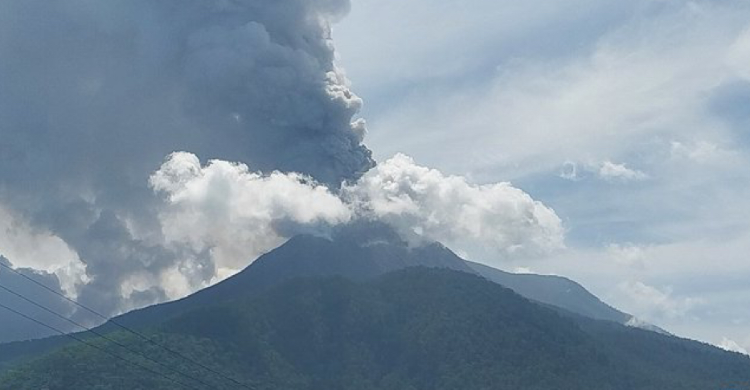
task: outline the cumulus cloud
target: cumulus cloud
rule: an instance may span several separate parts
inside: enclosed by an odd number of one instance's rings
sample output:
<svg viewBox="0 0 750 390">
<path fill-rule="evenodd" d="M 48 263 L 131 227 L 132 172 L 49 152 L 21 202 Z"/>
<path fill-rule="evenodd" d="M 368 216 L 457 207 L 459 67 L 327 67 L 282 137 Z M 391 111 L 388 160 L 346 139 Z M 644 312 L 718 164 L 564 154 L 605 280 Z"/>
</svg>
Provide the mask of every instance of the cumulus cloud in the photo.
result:
<svg viewBox="0 0 750 390">
<path fill-rule="evenodd" d="M 53 274 L 58 278 L 62 288 L 68 296 L 75 297 L 78 286 L 86 281 L 85 264 L 81 262 L 77 255 L 64 241 L 47 230 L 34 228 L 25 220 L 0 205 L 0 252 L 9 259 L 13 259 L 14 264 L 18 267 L 33 269 Z"/>
<path fill-rule="evenodd" d="M 208 250 L 220 277 L 242 268 L 261 254 L 275 248 L 293 235 L 348 222 L 352 215 L 349 207 L 327 189 L 310 178 L 301 174 L 275 172 L 268 175 L 251 171 L 247 165 L 214 160 L 203 166 L 195 155 L 183 152 L 170 155 L 164 164 L 150 177 L 150 184 L 155 191 L 162 194 L 167 205 L 159 215 L 166 242 L 172 244 L 187 244 L 193 252 L 198 253 Z"/>
<path fill-rule="evenodd" d="M 464 177 L 445 175 L 437 170 L 417 165 L 407 156 L 400 154 L 374 167 L 353 186 L 344 187 L 344 195 L 363 215 L 386 222 L 408 237 L 416 237 L 443 242 L 450 247 L 459 248 L 471 253 L 471 249 L 485 248 L 496 256 L 534 256 L 562 248 L 564 232 L 561 221 L 554 212 L 522 191 L 506 183 L 479 185 L 470 184 Z"/>
<path fill-rule="evenodd" d="M 275 172 L 270 174 L 254 172 L 245 164 L 213 160 L 204 166 L 191 152 L 172 153 L 150 179 L 151 188 L 162 197 L 164 204 L 159 216 L 166 247 L 183 254 L 183 267 L 195 268 L 202 253 L 211 260 L 205 264 L 218 268 L 211 281 L 215 281 L 241 269 L 261 254 L 278 246 L 291 236 L 301 233 L 328 234 L 331 227 L 345 225 L 357 219 L 377 220 L 394 228 L 405 238 L 414 241 L 441 241 L 458 251 L 469 255 L 481 248 L 496 260 L 544 254 L 563 246 L 563 230 L 560 220 L 553 211 L 507 183 L 480 186 L 471 184 L 461 177 L 444 175 L 438 171 L 416 165 L 408 156 L 400 155 L 383 162 L 356 182 L 345 186 L 340 196 L 310 178 L 300 174 Z M 189 291 L 179 268 L 166 270 L 162 276 L 175 291 Z"/>
</svg>

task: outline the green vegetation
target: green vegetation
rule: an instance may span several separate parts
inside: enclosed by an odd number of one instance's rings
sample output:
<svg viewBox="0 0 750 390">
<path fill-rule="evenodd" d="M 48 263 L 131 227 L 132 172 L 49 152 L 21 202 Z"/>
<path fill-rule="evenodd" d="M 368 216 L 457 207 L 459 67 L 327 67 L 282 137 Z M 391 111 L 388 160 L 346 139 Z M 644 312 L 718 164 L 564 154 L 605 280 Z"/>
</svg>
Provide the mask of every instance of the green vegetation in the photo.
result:
<svg viewBox="0 0 750 390">
<path fill-rule="evenodd" d="M 750 389 L 750 359 L 693 342 L 566 314 L 532 303 L 505 288 L 473 275 L 447 270 L 414 268 L 387 274 L 368 282 L 354 282 L 341 278 L 298 279 L 277 286 L 265 292 L 228 303 L 201 308 L 163 322 L 149 333 L 160 343 L 256 389 L 313 390 L 454 390 L 477 389 L 633 390 Z M 0 379 L 0 390 L 145 389 L 152 390 L 181 388 L 167 379 L 130 366 L 88 346 L 78 345 L 64 348 L 5 373 Z M 242 388 L 135 336 L 116 333 L 112 337 L 136 350 L 207 383 L 209 387 L 177 375 L 171 376 L 198 389 L 237 389 Z M 169 376 L 169 372 L 145 359 L 136 357 L 101 339 L 96 344 Z"/>
<path fill-rule="evenodd" d="M 566 279 L 546 276 L 509 274 L 495 269 L 466 262 L 442 245 L 435 243 L 414 247 L 405 242 L 390 228 L 374 223 L 358 223 L 336 232 L 332 240 L 306 235 L 296 236 L 280 247 L 262 256 L 239 274 L 181 300 L 156 305 L 133 311 L 116 318 L 116 322 L 138 329 L 149 329 L 157 326 L 167 320 L 205 306 L 235 300 L 257 294 L 271 287 L 294 278 L 340 276 L 357 281 L 369 280 L 383 274 L 408 267 L 421 266 L 432 268 L 446 268 L 469 273 L 476 273 L 488 279 L 511 289 L 531 300 L 562 308 L 588 317 L 624 323 L 631 317 L 609 307 L 576 283 Z M 0 372 L 14 365 L 19 361 L 37 357 L 71 343 L 69 337 L 58 336 L 45 339 L 0 345 Z M 96 329 L 101 333 L 109 333 L 120 329 L 110 323 Z"/>
</svg>

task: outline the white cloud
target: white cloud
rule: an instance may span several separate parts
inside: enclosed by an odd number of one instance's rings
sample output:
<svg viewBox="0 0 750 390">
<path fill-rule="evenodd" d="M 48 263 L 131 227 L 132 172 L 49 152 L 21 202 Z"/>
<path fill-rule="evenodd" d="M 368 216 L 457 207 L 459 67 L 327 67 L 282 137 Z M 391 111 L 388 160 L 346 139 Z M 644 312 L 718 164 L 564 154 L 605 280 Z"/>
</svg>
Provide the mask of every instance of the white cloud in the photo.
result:
<svg viewBox="0 0 750 390">
<path fill-rule="evenodd" d="M 652 325 L 634 316 L 633 316 L 624 325 L 632 327 L 636 328 L 647 329 Z"/>
<path fill-rule="evenodd" d="M 729 150 L 709 141 L 698 140 L 690 142 L 678 141 L 672 141 L 671 146 L 670 153 L 673 160 L 687 160 L 694 163 L 701 164 L 730 167 L 742 163 L 742 157 L 738 151 Z"/>
<path fill-rule="evenodd" d="M 110 294 L 122 297 L 120 311 L 181 297 L 224 279 L 245 267 L 261 255 L 277 247 L 289 238 L 300 233 L 327 234 L 332 227 L 348 223 L 356 218 L 375 218 L 391 225 L 408 239 L 442 241 L 458 252 L 470 257 L 480 252 L 493 262 L 542 255 L 563 247 L 564 229 L 555 212 L 508 183 L 472 185 L 463 177 L 445 175 L 438 171 L 416 165 L 408 156 L 400 155 L 384 162 L 338 194 L 304 175 L 278 172 L 267 174 L 253 171 L 245 164 L 214 160 L 203 165 L 196 155 L 184 151 L 170 154 L 159 169 L 150 176 L 149 185 L 160 200 L 156 208 L 157 234 L 140 235 L 126 216 L 109 216 L 114 225 L 98 224 L 95 230 L 117 237 L 121 229 L 127 229 L 136 242 L 174 260 L 171 266 L 150 268 L 146 264 L 110 284 Z M 5 209 L 0 207 L 0 252 L 17 265 L 56 272 L 68 294 L 73 296 L 89 285 L 91 280 L 77 253 L 62 240 L 48 231 L 36 229 Z"/>
<path fill-rule="evenodd" d="M 621 293 L 627 296 L 632 303 L 632 307 L 635 315 L 648 321 L 657 322 L 653 320 L 684 318 L 695 308 L 703 302 L 699 299 L 688 297 L 674 297 L 671 289 L 667 288 L 662 290 L 639 281 L 621 282 L 618 287 Z"/>
<path fill-rule="evenodd" d="M 642 268 L 645 266 L 646 256 L 646 250 L 644 247 L 633 244 L 611 244 L 607 246 L 607 253 L 616 263 L 633 267 Z"/>
<path fill-rule="evenodd" d="M 197 156 L 186 152 L 177 152 L 170 155 L 159 169 L 150 176 L 149 185 L 162 199 L 158 214 L 161 235 L 148 237 L 150 243 L 168 250 L 177 260 L 172 267 L 155 271 L 143 269 L 122 280 L 119 290 L 131 309 L 163 299 L 146 293 L 156 289 L 163 292 L 165 298 L 175 299 L 223 279 L 242 269 L 262 254 L 273 249 L 295 234 L 304 233 L 326 234 L 331 227 L 347 223 L 354 218 L 375 218 L 387 222 L 409 238 L 443 241 L 460 253 L 471 255 L 483 248 L 488 257 L 495 261 L 543 254 L 563 246 L 564 232 L 559 219 L 553 211 L 507 183 L 478 186 L 469 184 L 464 178 L 444 175 L 437 171 L 418 166 L 408 157 L 400 155 L 381 164 L 357 182 L 344 188 L 343 198 L 302 174 L 275 172 L 267 174 L 251 171 L 247 165 L 218 160 L 202 165 Z"/>
<path fill-rule="evenodd" d="M 151 177 L 150 182 L 153 189 L 164 196 L 166 206 L 159 216 L 166 242 L 176 244 L 187 244 L 196 252 L 209 250 L 221 276 L 242 268 L 261 254 L 278 246 L 293 234 L 320 227 L 348 222 L 351 217 L 351 211 L 340 199 L 323 186 L 302 175 L 275 172 L 267 175 L 250 171 L 249 167 L 243 164 L 214 160 L 203 166 L 195 155 L 183 152 L 170 155 L 164 164 Z M 164 276 L 171 280 L 175 276 Z"/>
<path fill-rule="evenodd" d="M 437 170 L 416 165 L 410 157 L 400 154 L 375 167 L 361 178 L 356 185 L 345 188 L 345 197 L 355 204 L 360 212 L 367 216 L 387 222 L 405 234 L 442 242 L 452 248 L 475 253 L 482 248 L 493 255 L 503 258 L 512 257 L 539 256 L 563 247 L 564 231 L 561 221 L 554 211 L 507 183 L 480 185 L 470 184 L 465 178 L 457 176 L 447 176 Z"/>
<path fill-rule="evenodd" d="M 731 352 L 735 352 L 743 354 L 748 355 L 748 351 L 738 343 L 735 341 L 726 337 L 723 337 L 720 343 L 716 345 L 721 348 Z"/>
<path fill-rule="evenodd" d="M 245 266 L 261 254 L 274 248 L 293 235 L 301 232 L 316 231 L 347 223 L 354 218 L 376 219 L 391 225 L 406 238 L 442 242 L 457 251 L 498 262 L 511 258 L 516 259 L 542 255 L 564 247 L 564 229 L 555 212 L 508 183 L 472 185 L 465 178 L 445 175 L 438 171 L 416 165 L 412 159 L 404 155 L 398 155 L 378 165 L 355 183 L 344 187 L 341 198 L 303 175 L 276 173 L 268 175 L 252 172 L 247 165 L 214 160 L 203 166 L 195 155 L 182 152 L 170 155 L 162 167 L 151 176 L 150 182 L 154 191 L 163 195 L 165 205 L 159 216 L 165 241 L 176 249 L 186 244 L 195 255 L 208 249 L 217 270 L 214 281 L 221 279 Z M 188 289 L 180 276 L 181 267 L 172 267 L 160 277 L 171 286 L 167 290 L 182 291 Z M 182 267 L 192 267 L 188 260 Z"/>
<path fill-rule="evenodd" d="M 618 164 L 608 161 L 604 161 L 601 165 L 598 171 L 598 175 L 605 180 L 612 181 L 637 181 L 644 180 L 649 177 L 643 172 L 629 168 L 624 164 Z"/>
<path fill-rule="evenodd" d="M 642 181 L 650 178 L 647 174 L 641 171 L 632 169 L 623 163 L 616 163 L 606 160 L 600 163 L 578 163 L 571 161 L 566 161 L 560 169 L 558 176 L 564 179 L 572 181 L 580 181 L 592 176 L 608 182 L 617 182 L 622 183 L 634 181 Z"/>
<path fill-rule="evenodd" d="M 34 228 L 22 218 L 0 205 L 0 256 L 4 256 L 10 260 L 15 268 L 30 268 L 56 274 L 60 281 L 62 289 L 70 296 L 76 296 L 77 286 L 86 281 L 85 272 L 85 266 L 74 251 L 61 239 L 45 229 Z"/>
<path fill-rule="evenodd" d="M 515 267 L 512 272 L 516 274 L 539 274 L 527 267 Z"/>
</svg>

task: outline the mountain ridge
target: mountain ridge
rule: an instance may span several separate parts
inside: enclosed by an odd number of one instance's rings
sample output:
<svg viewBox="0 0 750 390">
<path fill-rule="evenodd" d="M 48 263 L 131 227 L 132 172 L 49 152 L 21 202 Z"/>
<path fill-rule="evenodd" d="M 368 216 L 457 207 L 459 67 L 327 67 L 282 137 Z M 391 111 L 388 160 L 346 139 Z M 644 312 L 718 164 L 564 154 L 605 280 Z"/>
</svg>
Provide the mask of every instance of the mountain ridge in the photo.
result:
<svg viewBox="0 0 750 390">
<path fill-rule="evenodd" d="M 358 224 L 335 232 L 331 237 L 308 235 L 295 236 L 278 248 L 263 255 L 244 270 L 222 282 L 181 299 L 136 310 L 114 318 L 117 324 L 140 329 L 155 325 L 171 317 L 203 306 L 240 299 L 248 295 L 255 294 L 291 278 L 306 277 L 340 276 L 357 281 L 373 278 L 389 272 L 412 266 L 421 266 L 450 269 L 470 274 L 480 275 L 496 283 L 505 284 L 530 299 L 584 315 L 594 313 L 593 318 L 611 320 L 613 313 L 624 314 L 603 303 L 578 284 L 567 279 L 538 276 L 539 280 L 567 281 L 548 288 L 552 293 L 547 297 L 557 298 L 564 296 L 561 289 L 576 285 L 577 299 L 585 301 L 584 310 L 560 300 L 546 299 L 538 294 L 533 294 L 539 283 L 525 289 L 513 284 L 517 278 L 528 279 L 528 276 L 511 274 L 489 267 L 467 262 L 439 243 L 425 243 L 414 245 L 402 240 L 396 232 L 382 225 L 372 224 Z M 34 356 L 69 343 L 69 339 L 62 335 L 45 339 L 5 344 L 0 347 L 0 368 L 9 366 L 13 360 L 27 356 Z M 110 321 L 97 328 L 97 332 L 106 333 L 120 330 L 119 326 Z"/>
<path fill-rule="evenodd" d="M 165 320 L 148 332 L 152 337 L 255 388 L 269 390 L 365 389 L 370 390 L 454 390 L 474 388 L 541 390 L 555 389 L 586 390 L 694 390 L 710 388 L 737 389 L 750 387 L 750 358 L 698 343 L 582 316 L 561 315 L 555 310 L 536 304 L 507 288 L 479 276 L 448 269 L 413 267 L 358 281 L 339 276 L 295 278 L 239 300 L 208 305 Z M 174 389 L 175 385 L 161 378 L 139 372 L 84 346 L 70 346 L 0 376 L 0 390 L 94 388 L 105 383 L 113 390 L 147 388 L 151 390 Z M 119 341 L 164 360 L 171 366 L 187 369 L 189 365 L 125 334 L 113 334 Z M 220 390 L 239 388 L 194 367 L 192 372 Z"/>
</svg>

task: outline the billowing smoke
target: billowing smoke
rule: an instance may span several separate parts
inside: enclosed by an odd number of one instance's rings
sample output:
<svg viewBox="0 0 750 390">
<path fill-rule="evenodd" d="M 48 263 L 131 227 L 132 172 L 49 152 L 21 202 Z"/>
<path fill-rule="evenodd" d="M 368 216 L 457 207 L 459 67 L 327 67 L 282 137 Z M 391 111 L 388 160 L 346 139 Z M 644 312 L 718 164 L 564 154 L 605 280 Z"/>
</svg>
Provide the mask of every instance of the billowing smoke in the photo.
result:
<svg viewBox="0 0 750 390">
<path fill-rule="evenodd" d="M 369 151 L 361 144 L 364 134 L 363 122 L 352 119 L 362 102 L 348 90 L 346 79 L 335 66 L 329 23 L 348 11 L 348 1 L 320 0 L 169 0 L 161 1 L 133 0 L 52 2 L 41 0 L 10 0 L 0 3 L 0 83 L 0 116 L 3 128 L 3 179 L 8 182 L 22 167 L 27 177 L 16 178 L 27 181 L 32 174 L 68 184 L 73 177 L 82 185 L 138 183 L 166 155 L 175 150 L 189 150 L 207 158 L 220 157 L 233 161 L 245 161 L 264 171 L 276 169 L 306 173 L 336 187 L 342 179 L 354 179 L 372 166 Z M 60 166 L 50 173 L 51 164 Z"/>
<path fill-rule="evenodd" d="M 179 247 L 188 247 L 196 254 L 209 250 L 212 263 L 220 267 L 219 277 L 237 271 L 260 254 L 276 247 L 293 235 L 310 231 L 320 234 L 332 227 L 360 219 L 377 221 L 390 226 L 404 238 L 415 243 L 439 241 L 454 249 L 475 254 L 487 254 L 496 260 L 521 257 L 526 258 L 542 255 L 563 247 L 564 230 L 561 221 L 553 211 L 510 184 L 472 185 L 462 177 L 445 175 L 436 170 L 418 166 L 408 156 L 398 155 L 381 163 L 355 182 L 345 185 L 338 197 L 312 179 L 299 174 L 275 172 L 269 175 L 251 171 L 246 165 L 215 160 L 203 167 L 195 155 L 184 152 L 172 154 L 150 180 L 153 190 L 161 195 L 166 206 L 160 214 L 166 242 Z"/>
<path fill-rule="evenodd" d="M 160 216 L 167 245 L 186 246 L 196 254 L 208 251 L 213 263 L 218 269 L 217 276 L 221 278 L 245 267 L 249 261 L 278 246 L 291 236 L 311 230 L 318 232 L 328 227 L 348 222 L 353 214 L 339 197 L 332 194 L 327 188 L 300 174 L 275 172 L 269 175 L 253 172 L 245 164 L 234 164 L 223 161 L 212 161 L 204 168 L 195 155 L 183 152 L 172 154 L 150 180 L 153 189 L 163 195 L 166 205 Z"/>
<path fill-rule="evenodd" d="M 322 232 L 358 219 L 380 220 L 411 240 L 441 240 L 454 249 L 488 248 L 493 256 L 536 256 L 562 246 L 562 227 L 555 213 L 508 184 L 478 185 L 419 166 L 405 156 L 398 156 L 376 167 L 364 143 L 365 123 L 356 117 L 362 101 L 349 90 L 347 79 L 335 65 L 329 25 L 349 11 L 349 0 L 66 0 L 5 0 L 0 2 L 0 220 L 0 226 L 22 226 L 0 232 L 0 249 L 15 266 L 34 266 L 57 277 L 56 286 L 99 312 L 110 314 L 184 295 L 222 279 L 297 233 Z M 27 240 L 23 246 L 9 244 L 12 229 Z M 56 256 L 67 264 L 54 266 Z"/>
<path fill-rule="evenodd" d="M 399 154 L 377 166 L 362 177 L 356 184 L 346 187 L 344 193 L 364 217 L 380 220 L 393 226 L 406 238 L 419 238 L 431 241 L 439 241 L 457 250 L 489 254 L 494 257 L 506 258 L 510 256 L 532 257 L 542 255 L 563 247 L 564 230 L 561 221 L 553 210 L 534 200 L 527 194 L 507 183 L 484 185 L 471 185 L 465 178 L 457 176 L 447 176 L 436 170 L 416 165 L 412 159 L 407 156 Z"/>
<path fill-rule="evenodd" d="M 362 144 L 365 123 L 355 117 L 362 101 L 350 92 L 344 76 L 335 65 L 329 24 L 344 15 L 350 6 L 347 0 L 129 0 L 89 1 L 8 0 L 0 2 L 0 199 L 0 204 L 36 228 L 64 241 L 80 257 L 91 280 L 81 292 L 81 300 L 103 311 L 145 304 L 166 298 L 158 283 L 162 274 L 182 262 L 182 251 L 163 246 L 157 199 L 147 184 L 149 176 L 171 151 L 188 150 L 202 157 L 245 162 L 262 171 L 300 172 L 336 189 L 342 181 L 355 180 L 373 165 L 369 150 Z M 209 253 L 205 253 L 200 266 L 190 271 L 196 280 L 210 281 L 215 274 Z"/>
<path fill-rule="evenodd" d="M 0 255 L 14 259 L 13 265 L 18 268 L 25 268 L 34 269 L 46 273 L 54 274 L 59 280 L 62 290 L 71 297 L 75 297 L 79 286 L 87 281 L 85 266 L 74 251 L 62 240 L 47 230 L 38 228 L 19 218 L 19 216 L 0 206 Z"/>
</svg>

